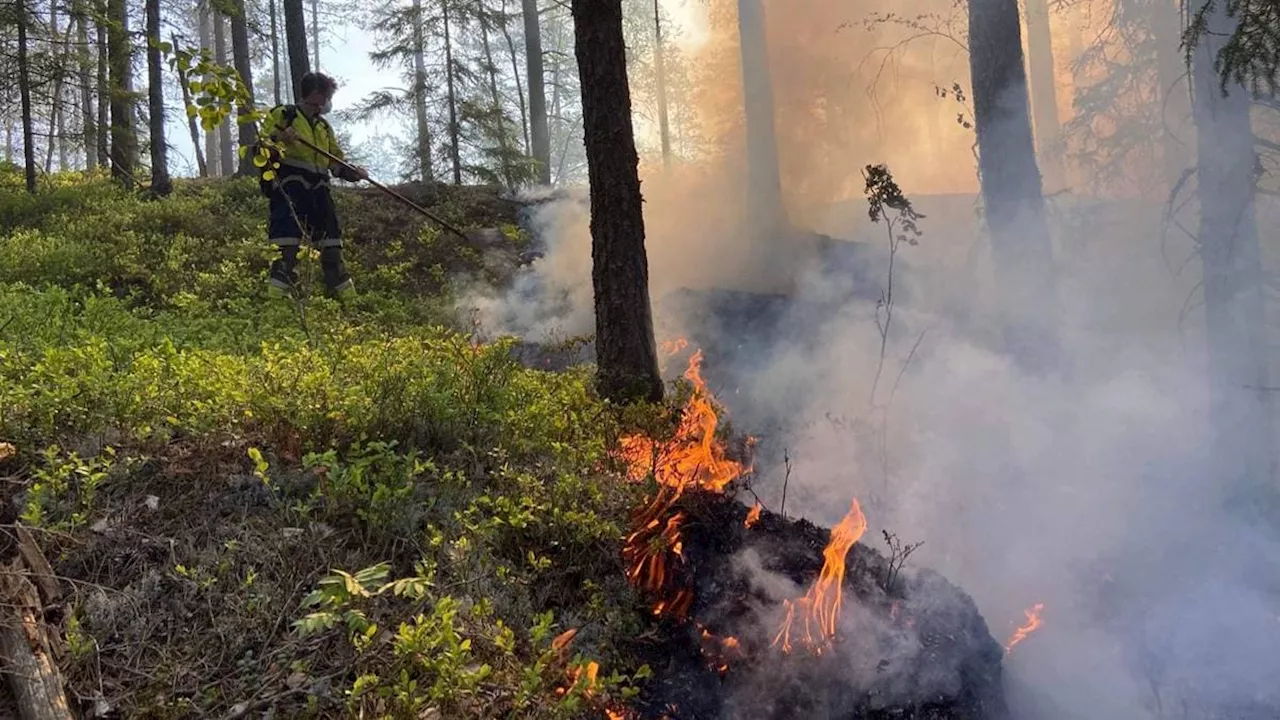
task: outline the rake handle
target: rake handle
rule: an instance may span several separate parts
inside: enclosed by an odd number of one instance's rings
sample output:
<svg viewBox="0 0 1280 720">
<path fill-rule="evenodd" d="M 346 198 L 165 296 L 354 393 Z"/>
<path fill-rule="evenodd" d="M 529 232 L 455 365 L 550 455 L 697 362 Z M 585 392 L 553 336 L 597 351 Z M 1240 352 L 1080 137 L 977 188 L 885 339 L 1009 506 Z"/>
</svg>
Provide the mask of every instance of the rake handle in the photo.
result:
<svg viewBox="0 0 1280 720">
<path fill-rule="evenodd" d="M 471 240 L 463 232 L 426 209 L 399 193 L 381 183 L 366 176 L 365 180 L 386 194 L 400 201 L 447 230 L 453 233 L 465 241 Z M 297 142 L 319 153 L 334 162 L 354 171 L 356 168 L 346 161 L 300 137 L 296 137 Z"/>
</svg>

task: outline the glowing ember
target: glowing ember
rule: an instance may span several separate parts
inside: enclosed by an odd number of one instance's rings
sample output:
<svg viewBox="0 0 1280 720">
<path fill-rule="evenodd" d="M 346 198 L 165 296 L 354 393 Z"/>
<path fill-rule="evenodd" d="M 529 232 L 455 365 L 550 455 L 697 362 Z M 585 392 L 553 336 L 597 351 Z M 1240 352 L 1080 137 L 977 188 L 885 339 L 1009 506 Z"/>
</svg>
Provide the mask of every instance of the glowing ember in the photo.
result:
<svg viewBox="0 0 1280 720">
<path fill-rule="evenodd" d="M 1032 633 L 1039 629 L 1043 623 L 1041 616 L 1044 607 L 1044 603 L 1036 603 L 1032 608 L 1023 611 L 1027 619 L 1027 623 L 1015 630 L 1005 647 L 1006 655 L 1018 644 L 1024 640 Z"/>
<path fill-rule="evenodd" d="M 658 494 L 633 517 L 632 532 L 626 539 L 623 551 L 630 583 L 655 597 L 654 614 L 684 620 L 694 600 L 692 591 L 672 586 L 671 565 L 683 559 L 682 525 L 685 515 L 672 509 L 675 503 L 688 488 L 719 493 L 746 471 L 743 464 L 727 458 L 724 446 L 714 437 L 719 421 L 712 399 L 700 372 L 703 355 L 700 350 L 693 354 L 684 376 L 692 384 L 693 389 L 673 438 L 661 443 L 642 435 L 626 436 L 620 440 L 618 454 L 626 462 L 628 478 L 640 482 L 652 474 L 659 486 Z M 684 347 L 688 341 L 678 340 L 663 349 Z"/>
<path fill-rule="evenodd" d="M 830 540 L 823 552 L 824 564 L 818 580 L 804 597 L 795 602 L 785 601 L 786 616 L 771 646 L 780 646 L 785 654 L 792 651 L 791 632 L 798 606 L 804 622 L 803 634 L 799 639 L 811 650 L 819 655 L 827 648 L 835 635 L 842 602 L 842 593 L 846 556 L 849 550 L 865 533 L 868 524 L 855 498 L 849 512 L 832 531 Z"/>
<path fill-rule="evenodd" d="M 758 501 L 751 509 L 746 517 L 744 524 L 746 528 L 750 528 L 758 522 L 761 516 L 762 507 Z"/>
<path fill-rule="evenodd" d="M 680 352 L 688 346 L 688 341 L 682 337 L 674 340 L 665 341 L 660 344 L 660 352 L 664 355 L 670 356 Z"/>
</svg>

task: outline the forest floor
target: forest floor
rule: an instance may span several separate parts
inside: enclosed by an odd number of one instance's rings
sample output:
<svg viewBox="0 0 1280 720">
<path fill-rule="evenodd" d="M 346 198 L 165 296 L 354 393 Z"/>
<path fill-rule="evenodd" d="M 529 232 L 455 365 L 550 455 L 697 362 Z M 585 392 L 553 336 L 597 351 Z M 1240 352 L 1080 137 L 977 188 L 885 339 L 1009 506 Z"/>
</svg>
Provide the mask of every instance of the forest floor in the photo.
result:
<svg viewBox="0 0 1280 720">
<path fill-rule="evenodd" d="M 403 187 L 404 192 L 458 226 L 501 228 L 507 239 L 481 247 L 463 242 L 370 190 L 337 191 L 358 296 L 344 305 L 321 296 L 317 258 L 305 259 L 302 274 L 314 291 L 302 302 L 268 298 L 264 273 L 275 251 L 264 239 L 265 204 L 252 181 L 186 181 L 163 201 L 138 198 L 102 181 L 59 176 L 36 197 L 23 194 L 19 175 L 0 177 L 0 466 L 5 526 L 30 526 L 68 597 L 46 617 L 63 639 L 57 652 L 72 702 L 82 717 L 172 718 L 187 717 L 573 717 L 621 703 L 644 673 L 622 639 L 643 633 L 649 615 L 626 581 L 618 546 L 644 489 L 618 475 L 610 456 L 621 420 L 591 392 L 589 367 L 542 373 L 518 363 L 506 342 L 478 344 L 454 314 L 450 287 L 456 278 L 502 285 L 515 270 L 529 243 L 516 226 L 516 207 L 489 188 Z"/>
<path fill-rule="evenodd" d="M 736 481 L 695 488 L 624 450 L 638 446 L 695 454 L 668 465 L 748 469 L 751 442 L 701 437 L 718 412 L 693 372 L 662 405 L 616 409 L 595 396 L 587 364 L 540 371 L 515 339 L 479 343 L 480 330 L 455 311 L 457 293 L 480 283 L 502 288 L 536 251 L 517 223 L 518 206 L 492 188 L 404 185 L 400 190 L 458 227 L 501 229 L 466 242 L 371 190 L 337 190 L 357 296 L 342 304 L 320 294 L 318 257 L 306 254 L 300 273 L 308 289 L 301 300 L 271 299 L 264 274 L 276 250 L 264 240 L 265 201 L 252 181 L 184 181 L 164 200 L 141 199 L 101 179 L 54 177 L 55 186 L 29 197 L 15 172 L 0 174 L 0 523 L 3 558 L 13 556 L 18 527 L 30 528 L 58 583 L 42 617 L 76 715 L 85 718 L 633 718 L 789 718 L 801 707 L 811 717 L 993 718 L 1001 654 L 968 596 L 929 574 L 898 583 L 894 561 L 860 544 L 836 573 L 824 548 L 835 534 L 778 516 L 735 502 Z M 770 648 L 782 602 L 752 585 L 736 558 L 748 551 L 796 589 L 835 577 L 887 639 L 922 649 L 905 667 L 861 689 L 849 687 L 842 653 L 815 664 Z M 748 618 L 766 634 L 740 640 L 755 651 L 729 675 L 706 630 L 737 632 Z M 683 621 L 660 609 L 682 581 L 694 592 Z M 946 692 L 921 683 L 948 677 Z M 0 683 L 0 710 L 12 701 Z"/>
</svg>

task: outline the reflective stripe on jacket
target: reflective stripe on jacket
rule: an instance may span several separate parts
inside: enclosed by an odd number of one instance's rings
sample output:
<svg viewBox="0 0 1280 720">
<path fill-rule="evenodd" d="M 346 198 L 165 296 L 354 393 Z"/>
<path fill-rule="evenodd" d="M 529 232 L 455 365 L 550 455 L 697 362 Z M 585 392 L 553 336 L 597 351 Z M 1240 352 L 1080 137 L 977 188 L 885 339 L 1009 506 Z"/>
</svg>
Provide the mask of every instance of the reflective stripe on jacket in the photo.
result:
<svg viewBox="0 0 1280 720">
<path fill-rule="evenodd" d="M 300 138 L 340 159 L 345 159 L 345 155 L 338 143 L 331 126 L 321 116 L 311 120 L 299 109 L 289 127 L 293 128 Z M 301 142 L 283 142 L 284 156 L 280 161 L 283 166 L 295 168 L 327 176 L 332 166 L 338 166 L 321 153 L 308 147 Z M 270 110 L 262 124 L 261 133 L 267 136 L 285 129 L 285 118 L 286 106 L 281 105 Z"/>
</svg>

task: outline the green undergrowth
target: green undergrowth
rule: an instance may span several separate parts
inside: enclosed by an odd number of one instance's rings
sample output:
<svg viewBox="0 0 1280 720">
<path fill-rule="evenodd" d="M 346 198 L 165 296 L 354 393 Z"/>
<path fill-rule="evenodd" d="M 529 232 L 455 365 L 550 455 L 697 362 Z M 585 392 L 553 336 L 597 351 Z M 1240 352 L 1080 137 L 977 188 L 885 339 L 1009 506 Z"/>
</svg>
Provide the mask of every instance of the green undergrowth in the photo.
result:
<svg viewBox="0 0 1280 720">
<path fill-rule="evenodd" d="M 249 181 L 179 183 L 174 197 L 153 201 L 126 194 L 106 182 L 59 178 L 35 197 L 8 192 L 0 197 L 0 466 L 10 521 L 32 525 L 71 594 L 62 623 L 68 684 L 80 701 L 136 718 L 170 718 L 274 711 L 286 717 L 459 717 L 563 718 L 589 716 L 630 696 L 647 674 L 630 659 L 627 641 L 645 629 L 643 609 L 626 585 L 617 549 L 642 489 L 619 479 L 609 455 L 624 421 L 593 394 L 589 367 L 551 373 L 522 367 L 506 341 L 478 345 L 447 314 L 449 278 L 505 272 L 484 264 L 492 251 L 451 245 L 424 227 L 390 233 L 374 252 L 353 241 L 349 258 L 362 294 L 344 306 L 314 293 L 302 302 L 267 299 L 263 275 L 274 250 L 263 241 L 265 205 Z M 391 212 L 364 197 L 345 199 L 351 227 L 398 227 Z M 441 211 L 466 218 L 465 202 Z M 643 409 L 627 423 L 658 418 Z"/>
</svg>

